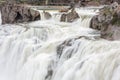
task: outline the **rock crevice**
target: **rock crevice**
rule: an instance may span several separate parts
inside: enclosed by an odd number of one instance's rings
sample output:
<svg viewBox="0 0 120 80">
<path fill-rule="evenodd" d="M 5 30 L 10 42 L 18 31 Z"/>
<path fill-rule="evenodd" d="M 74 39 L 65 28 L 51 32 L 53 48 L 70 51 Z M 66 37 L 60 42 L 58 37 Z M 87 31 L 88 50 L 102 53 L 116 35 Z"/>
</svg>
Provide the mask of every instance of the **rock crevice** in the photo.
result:
<svg viewBox="0 0 120 80">
<path fill-rule="evenodd" d="M 28 22 L 33 21 L 40 20 L 40 13 L 37 11 L 33 10 L 26 6 L 15 4 L 3 4 L 2 6 L 1 4 L 0 10 L 1 8 L 2 20 L 3 25 L 4 24 L 9 23 L 9 24 L 16 23 Z"/>
<path fill-rule="evenodd" d="M 102 31 L 101 32 L 101 37 L 105 39 L 112 40 L 119 40 L 120 38 L 120 5 L 116 2 L 108 6 L 103 7 L 105 8 L 100 9 L 99 15 L 94 16 L 92 19 L 91 24 L 91 28 L 98 30 Z"/>
</svg>

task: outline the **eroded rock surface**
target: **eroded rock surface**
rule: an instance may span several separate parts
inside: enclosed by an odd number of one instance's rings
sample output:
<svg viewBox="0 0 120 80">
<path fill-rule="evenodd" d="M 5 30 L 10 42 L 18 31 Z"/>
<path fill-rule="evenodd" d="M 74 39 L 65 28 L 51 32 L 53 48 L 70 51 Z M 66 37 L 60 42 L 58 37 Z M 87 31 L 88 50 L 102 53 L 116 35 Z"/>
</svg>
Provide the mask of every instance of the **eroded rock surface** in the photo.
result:
<svg viewBox="0 0 120 80">
<path fill-rule="evenodd" d="M 2 22 L 3 24 L 10 23 L 10 24 L 15 23 L 30 22 L 31 21 L 40 20 L 40 13 L 37 11 L 33 10 L 26 6 L 15 4 L 3 4 L 3 6 L 2 4 L 0 8 L 1 10 L 2 18 Z"/>
<path fill-rule="evenodd" d="M 119 40 L 120 38 L 120 4 L 119 6 L 117 2 L 114 3 L 108 6 L 106 6 L 100 10 L 100 11 L 99 15 L 93 17 L 93 18 L 91 22 L 91 28 L 98 30 L 102 31 L 101 32 L 101 37 L 109 40 Z"/>
<path fill-rule="evenodd" d="M 64 22 L 72 22 L 77 19 L 79 18 L 79 17 L 78 13 L 74 10 L 70 10 L 72 11 L 68 13 L 63 13 L 61 17 L 61 21 Z"/>
</svg>

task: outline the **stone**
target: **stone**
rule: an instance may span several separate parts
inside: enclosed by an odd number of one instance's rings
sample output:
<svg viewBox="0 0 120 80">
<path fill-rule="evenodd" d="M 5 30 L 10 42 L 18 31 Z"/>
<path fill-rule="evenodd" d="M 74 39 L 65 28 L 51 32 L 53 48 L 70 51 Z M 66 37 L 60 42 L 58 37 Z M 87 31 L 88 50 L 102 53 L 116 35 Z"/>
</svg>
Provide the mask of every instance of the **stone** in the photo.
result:
<svg viewBox="0 0 120 80">
<path fill-rule="evenodd" d="M 49 19 L 53 17 L 52 16 L 49 12 L 43 11 L 45 19 Z"/>
<path fill-rule="evenodd" d="M 79 16 L 77 12 L 75 11 L 73 11 L 67 14 L 67 22 L 72 22 L 77 19 L 79 18 Z"/>
<path fill-rule="evenodd" d="M 108 40 L 120 40 L 120 4 L 119 6 L 117 2 L 114 2 L 114 3 L 108 6 L 103 7 L 105 8 L 100 9 L 100 10 L 99 14 L 93 17 L 91 21 L 91 26 L 90 27 L 97 30 L 101 31 L 101 37 Z"/>
<path fill-rule="evenodd" d="M 40 20 L 40 13 L 37 11 L 33 10 L 28 7 L 23 5 L 13 4 L 5 4 L 0 6 L 2 17 L 2 24 L 8 24 L 17 23 L 28 22 L 33 21 Z"/>
<path fill-rule="evenodd" d="M 66 20 L 67 14 L 62 14 L 60 22 L 61 21 L 62 22 L 66 22 Z"/>
<path fill-rule="evenodd" d="M 61 21 L 66 22 L 72 22 L 79 18 L 79 17 L 78 13 L 74 10 L 71 10 L 71 12 L 62 14 L 61 19 Z"/>
</svg>

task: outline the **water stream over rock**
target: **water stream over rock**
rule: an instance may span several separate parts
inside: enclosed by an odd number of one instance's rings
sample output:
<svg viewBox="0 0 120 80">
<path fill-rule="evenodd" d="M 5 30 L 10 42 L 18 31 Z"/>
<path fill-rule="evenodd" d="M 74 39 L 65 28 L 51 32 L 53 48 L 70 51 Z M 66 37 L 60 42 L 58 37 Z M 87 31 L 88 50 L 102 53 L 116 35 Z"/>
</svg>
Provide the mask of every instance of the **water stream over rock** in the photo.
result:
<svg viewBox="0 0 120 80">
<path fill-rule="evenodd" d="M 16 25 L 12 25 L 8 24 L 0 26 L 0 80 L 120 80 L 120 75 L 119 77 L 120 69 L 120 41 L 109 41 L 102 39 L 99 38 L 100 35 L 99 32 L 89 28 L 91 19 L 93 16 L 97 14 L 97 10 L 91 9 L 76 9 L 77 13 L 78 13 L 80 18 L 77 20 L 71 23 L 64 22 L 60 22 L 60 14 L 58 13 L 51 12 L 52 16 L 52 18 L 46 21 L 42 15 L 43 20 L 25 24 Z"/>
</svg>

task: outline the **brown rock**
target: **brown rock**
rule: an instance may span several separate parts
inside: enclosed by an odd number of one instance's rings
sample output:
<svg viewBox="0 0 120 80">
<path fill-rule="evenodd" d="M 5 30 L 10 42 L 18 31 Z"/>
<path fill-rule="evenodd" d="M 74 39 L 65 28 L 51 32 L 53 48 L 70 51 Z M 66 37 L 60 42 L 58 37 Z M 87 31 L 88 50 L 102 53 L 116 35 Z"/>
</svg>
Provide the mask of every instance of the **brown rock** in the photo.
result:
<svg viewBox="0 0 120 80">
<path fill-rule="evenodd" d="M 43 11 L 45 19 L 50 19 L 52 16 L 49 12 Z"/>
<path fill-rule="evenodd" d="M 72 22 L 77 19 L 79 18 L 79 17 L 78 13 L 74 10 L 71 11 L 71 12 L 64 14 L 62 14 L 61 19 L 61 21 L 66 22 Z"/>
<path fill-rule="evenodd" d="M 61 21 L 62 22 L 66 22 L 67 14 L 62 14 L 60 22 Z"/>
<path fill-rule="evenodd" d="M 93 17 L 91 21 L 91 28 L 98 30 L 102 31 L 101 32 L 101 37 L 105 39 L 112 40 L 120 40 L 120 5 L 119 7 L 118 2 L 117 4 L 116 2 L 108 6 L 103 8 L 102 10 L 101 8 L 99 15 Z"/>
<path fill-rule="evenodd" d="M 21 5 L 13 4 L 4 4 L 6 5 L 2 5 L 0 8 L 1 8 L 2 20 L 2 22 L 3 24 L 10 23 L 10 24 L 15 23 L 30 22 L 31 21 L 40 20 L 40 13 L 37 11 L 31 10 L 29 7 Z"/>
</svg>

